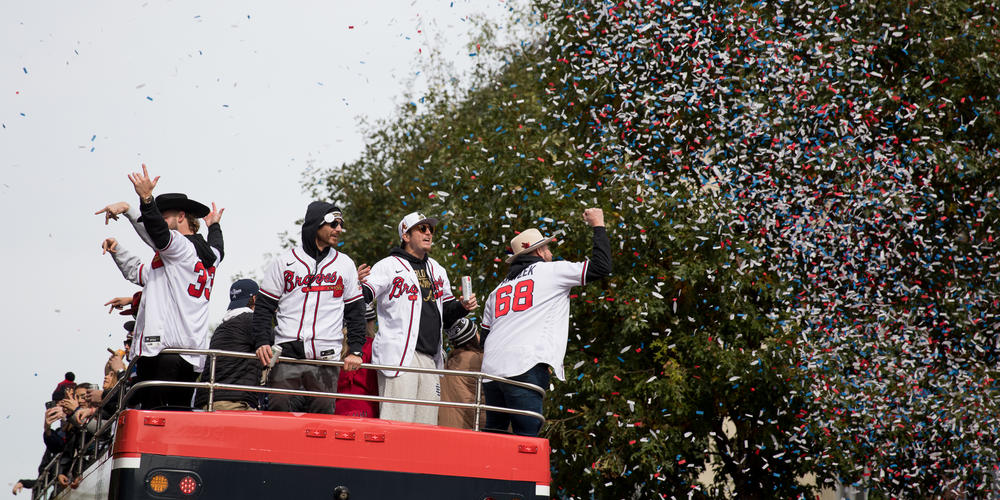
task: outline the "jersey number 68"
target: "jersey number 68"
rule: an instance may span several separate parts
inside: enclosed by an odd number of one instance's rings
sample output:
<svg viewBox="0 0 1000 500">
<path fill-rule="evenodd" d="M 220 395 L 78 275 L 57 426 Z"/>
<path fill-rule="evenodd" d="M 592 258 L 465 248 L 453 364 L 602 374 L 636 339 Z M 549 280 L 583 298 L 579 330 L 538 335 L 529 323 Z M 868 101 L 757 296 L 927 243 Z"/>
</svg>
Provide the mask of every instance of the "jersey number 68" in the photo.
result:
<svg viewBox="0 0 1000 500">
<path fill-rule="evenodd" d="M 506 314 L 511 311 L 517 312 L 527 310 L 532 306 L 533 280 L 529 279 L 517 282 L 515 285 L 505 285 L 497 290 L 496 295 L 494 316 L 497 318 Z"/>
</svg>

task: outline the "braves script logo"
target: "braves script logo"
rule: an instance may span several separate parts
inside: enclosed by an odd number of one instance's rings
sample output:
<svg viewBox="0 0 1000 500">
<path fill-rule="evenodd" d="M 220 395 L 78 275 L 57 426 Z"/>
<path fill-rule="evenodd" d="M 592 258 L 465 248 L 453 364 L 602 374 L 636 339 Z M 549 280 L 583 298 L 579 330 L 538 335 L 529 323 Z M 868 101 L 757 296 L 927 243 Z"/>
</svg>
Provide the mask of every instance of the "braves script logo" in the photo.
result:
<svg viewBox="0 0 1000 500">
<path fill-rule="evenodd" d="M 284 281 L 284 292 L 291 292 L 296 288 L 303 287 L 303 292 L 333 290 L 336 296 L 342 295 L 344 287 L 342 277 L 339 277 L 336 272 L 326 274 L 322 273 L 299 276 L 292 271 L 288 270 L 283 273 Z M 331 285 L 322 285 L 326 283 Z"/>
<path fill-rule="evenodd" d="M 419 287 L 416 285 L 407 285 L 402 277 L 395 277 L 392 282 L 392 288 L 389 294 L 389 301 L 407 294 L 409 300 L 416 300 L 420 293 Z"/>
</svg>

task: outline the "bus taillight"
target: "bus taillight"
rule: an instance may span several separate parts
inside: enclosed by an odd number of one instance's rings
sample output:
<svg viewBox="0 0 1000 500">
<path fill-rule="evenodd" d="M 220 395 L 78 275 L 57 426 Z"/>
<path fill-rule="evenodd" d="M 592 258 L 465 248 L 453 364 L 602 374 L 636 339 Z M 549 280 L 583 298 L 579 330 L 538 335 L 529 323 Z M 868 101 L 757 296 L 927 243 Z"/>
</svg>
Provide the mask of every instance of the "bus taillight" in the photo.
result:
<svg viewBox="0 0 1000 500">
<path fill-rule="evenodd" d="M 150 489 L 155 493 L 162 493 L 166 491 L 169 486 L 169 481 L 165 476 L 161 474 L 153 475 L 149 480 L 148 485 Z"/>
<path fill-rule="evenodd" d="M 159 469 L 151 471 L 147 476 L 146 483 L 148 492 L 153 496 L 159 498 L 179 498 L 196 496 L 201 493 L 202 483 L 200 477 L 194 472 L 187 470 L 176 470 Z"/>
<path fill-rule="evenodd" d="M 186 495 L 191 495 L 195 493 L 197 489 L 198 485 L 197 481 L 193 477 L 189 476 L 184 476 L 181 480 L 179 484 L 179 488 L 182 493 Z"/>
</svg>

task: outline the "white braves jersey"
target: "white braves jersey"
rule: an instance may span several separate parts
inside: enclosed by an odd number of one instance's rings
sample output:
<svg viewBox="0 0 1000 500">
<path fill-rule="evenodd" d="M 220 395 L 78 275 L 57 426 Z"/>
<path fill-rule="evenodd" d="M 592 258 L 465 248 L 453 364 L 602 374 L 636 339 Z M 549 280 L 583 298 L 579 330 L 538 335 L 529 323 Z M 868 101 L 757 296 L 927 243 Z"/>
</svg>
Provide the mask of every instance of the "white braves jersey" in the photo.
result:
<svg viewBox="0 0 1000 500">
<path fill-rule="evenodd" d="M 171 230 L 169 244 L 157 252 L 150 263 L 142 264 L 138 259 L 119 249 L 120 255 L 113 255 L 126 278 L 144 288 L 137 313 L 134 338 L 130 352 L 132 356 L 156 356 L 164 348 L 207 349 L 209 345 L 208 308 L 216 267 L 206 267 L 197 254 L 194 244 L 176 230 Z M 199 371 L 203 369 L 205 361 L 204 356 L 181 355 Z M 216 264 L 221 261 L 221 256 L 217 249 L 210 247 L 216 258 Z"/>
<path fill-rule="evenodd" d="M 483 373 L 506 377 L 521 375 L 540 362 L 552 367 L 559 380 L 565 380 L 563 362 L 567 345 L 570 302 L 569 291 L 572 287 L 585 284 L 586 269 L 589 261 L 581 262 L 556 261 L 532 263 L 513 279 L 506 279 L 487 297 L 482 325 L 489 330 L 484 347 Z"/>
<path fill-rule="evenodd" d="M 417 275 L 408 261 L 397 256 L 389 256 L 379 261 L 372 267 L 364 285 L 371 291 L 377 303 L 378 330 L 373 343 L 373 364 L 396 366 L 411 366 L 418 338 L 422 312 L 421 291 Z M 443 267 L 433 259 L 428 257 L 426 267 L 440 316 L 444 318 L 443 303 L 455 299 L 452 294 L 448 277 Z M 440 345 L 435 361 L 437 368 L 443 368 L 443 350 Z M 399 376 L 400 371 L 382 370 L 383 375 L 391 377 Z"/>
<path fill-rule="evenodd" d="M 299 340 L 303 341 L 306 358 L 339 360 L 342 348 L 345 305 L 363 299 L 355 265 L 352 259 L 332 247 L 322 261 L 317 262 L 299 247 L 287 251 L 273 259 L 260 285 L 260 292 L 278 301 L 276 334 L 275 339 L 276 344 Z"/>
</svg>

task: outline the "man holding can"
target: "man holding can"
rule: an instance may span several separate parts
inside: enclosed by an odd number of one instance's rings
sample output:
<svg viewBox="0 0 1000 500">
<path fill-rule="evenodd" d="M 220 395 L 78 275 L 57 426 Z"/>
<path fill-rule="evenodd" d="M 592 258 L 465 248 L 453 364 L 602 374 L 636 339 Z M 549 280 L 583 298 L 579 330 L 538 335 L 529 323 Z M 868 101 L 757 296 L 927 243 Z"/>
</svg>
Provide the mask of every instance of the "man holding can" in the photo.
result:
<svg viewBox="0 0 1000 500">
<path fill-rule="evenodd" d="M 460 301 L 452 294 L 450 281 L 444 268 L 429 255 L 433 242 L 433 235 L 439 220 L 414 212 L 405 216 L 398 224 L 397 231 L 400 243 L 389 255 L 372 266 L 370 274 L 362 284 L 366 302 L 377 301 L 378 332 L 373 343 L 373 364 L 404 367 L 443 368 L 442 331 L 477 307 L 475 295 Z M 440 401 L 440 379 L 439 375 L 386 370 L 381 370 L 378 375 L 380 396 L 398 398 Z M 384 419 L 437 425 L 437 406 L 388 403 L 383 401 L 379 416 Z"/>
</svg>

